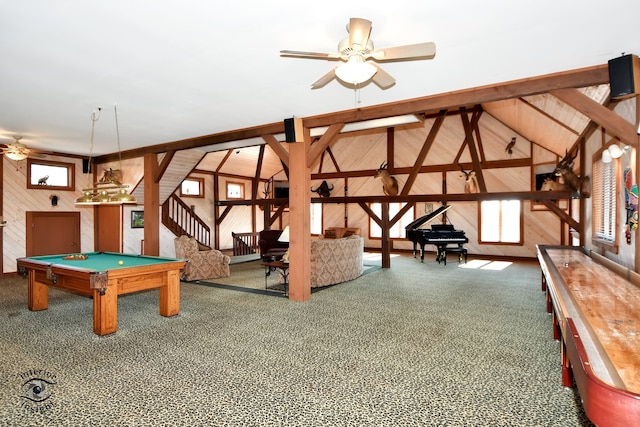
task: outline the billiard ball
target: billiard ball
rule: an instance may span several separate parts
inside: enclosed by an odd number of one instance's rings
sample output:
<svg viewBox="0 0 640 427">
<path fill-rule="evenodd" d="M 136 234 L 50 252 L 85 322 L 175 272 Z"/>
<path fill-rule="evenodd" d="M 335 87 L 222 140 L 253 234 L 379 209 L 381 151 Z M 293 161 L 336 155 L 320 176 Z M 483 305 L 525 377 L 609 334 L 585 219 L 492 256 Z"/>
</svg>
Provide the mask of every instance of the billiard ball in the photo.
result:
<svg viewBox="0 0 640 427">
<path fill-rule="evenodd" d="M 124 263 L 124 261 L 120 260 L 118 262 L 119 265 L 123 265 Z"/>
</svg>

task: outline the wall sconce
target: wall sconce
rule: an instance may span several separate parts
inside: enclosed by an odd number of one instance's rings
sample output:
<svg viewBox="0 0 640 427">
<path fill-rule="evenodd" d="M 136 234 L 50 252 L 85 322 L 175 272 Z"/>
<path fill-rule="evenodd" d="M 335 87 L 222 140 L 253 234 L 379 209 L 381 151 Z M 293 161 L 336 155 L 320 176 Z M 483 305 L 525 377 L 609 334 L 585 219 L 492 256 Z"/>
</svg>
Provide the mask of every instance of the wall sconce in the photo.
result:
<svg viewBox="0 0 640 427">
<path fill-rule="evenodd" d="M 610 163 L 614 159 L 620 158 L 624 153 L 623 149 L 620 148 L 618 144 L 611 144 L 610 146 L 603 150 L 602 155 L 602 163 Z"/>
<path fill-rule="evenodd" d="M 59 197 L 56 195 L 50 195 L 51 205 L 55 207 L 56 206 L 58 205 L 58 201 Z"/>
</svg>

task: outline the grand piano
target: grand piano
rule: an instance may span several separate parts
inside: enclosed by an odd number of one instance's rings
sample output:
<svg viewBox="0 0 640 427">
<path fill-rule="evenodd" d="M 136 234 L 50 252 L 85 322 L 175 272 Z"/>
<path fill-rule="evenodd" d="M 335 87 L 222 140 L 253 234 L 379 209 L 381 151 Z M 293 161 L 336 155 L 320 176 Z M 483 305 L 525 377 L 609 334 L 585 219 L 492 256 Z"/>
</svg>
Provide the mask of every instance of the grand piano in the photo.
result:
<svg viewBox="0 0 640 427">
<path fill-rule="evenodd" d="M 468 243 L 468 239 L 463 230 L 455 230 L 452 224 L 432 224 L 430 229 L 420 228 L 433 220 L 451 208 L 451 205 L 443 205 L 434 211 L 413 221 L 405 227 L 407 239 L 413 242 L 413 253 L 415 258 L 418 244 L 420 247 L 420 254 L 421 262 L 424 262 L 424 248 L 426 244 L 434 244 L 437 249 L 436 262 L 446 261 L 446 249 L 449 244 L 456 245 L 456 248 L 461 248 L 464 243 Z"/>
</svg>

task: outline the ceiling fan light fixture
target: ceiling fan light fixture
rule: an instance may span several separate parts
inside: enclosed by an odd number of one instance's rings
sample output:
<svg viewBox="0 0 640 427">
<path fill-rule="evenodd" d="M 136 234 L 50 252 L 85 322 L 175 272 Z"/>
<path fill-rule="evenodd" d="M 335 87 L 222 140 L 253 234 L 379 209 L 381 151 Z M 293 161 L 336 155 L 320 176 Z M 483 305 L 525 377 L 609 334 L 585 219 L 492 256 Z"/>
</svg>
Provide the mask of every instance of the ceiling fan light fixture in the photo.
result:
<svg viewBox="0 0 640 427">
<path fill-rule="evenodd" d="M 362 54 L 355 54 L 350 56 L 347 62 L 337 67 L 335 71 L 336 76 L 345 83 L 350 84 L 357 85 L 371 79 L 377 71 L 377 67 L 363 60 Z"/>
<path fill-rule="evenodd" d="M 16 161 L 20 161 L 26 159 L 28 156 L 28 154 L 22 151 L 9 151 L 4 154 L 10 159 Z"/>
</svg>

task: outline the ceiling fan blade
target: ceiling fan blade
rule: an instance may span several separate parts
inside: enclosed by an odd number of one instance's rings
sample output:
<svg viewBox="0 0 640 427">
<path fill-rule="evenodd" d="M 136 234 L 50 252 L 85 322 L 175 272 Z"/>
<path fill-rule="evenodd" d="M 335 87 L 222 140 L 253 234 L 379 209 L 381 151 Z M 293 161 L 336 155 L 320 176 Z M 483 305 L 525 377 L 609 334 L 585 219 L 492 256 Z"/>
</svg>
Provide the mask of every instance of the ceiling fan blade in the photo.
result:
<svg viewBox="0 0 640 427">
<path fill-rule="evenodd" d="M 431 42 L 400 46 L 374 50 L 368 57 L 370 57 L 377 61 L 385 61 L 402 60 L 424 58 L 432 58 L 436 52 L 436 44 Z"/>
<path fill-rule="evenodd" d="M 372 64 L 377 67 L 377 71 L 372 78 L 373 82 L 377 85 L 382 89 L 386 89 L 394 85 L 396 81 L 394 78 L 380 67 L 375 64 Z"/>
<path fill-rule="evenodd" d="M 326 53 L 314 52 L 302 51 L 284 50 L 280 50 L 280 56 L 286 57 L 290 57 L 307 58 L 314 59 L 335 60 L 340 59 L 340 55 Z"/>
<path fill-rule="evenodd" d="M 335 68 L 334 68 L 312 84 L 311 88 L 316 89 L 321 88 L 327 84 L 335 78 Z"/>
<path fill-rule="evenodd" d="M 348 26 L 349 38 L 349 46 L 352 50 L 356 51 L 360 51 L 366 48 L 369 37 L 371 30 L 371 21 L 365 19 L 359 18 L 351 18 Z"/>
</svg>

